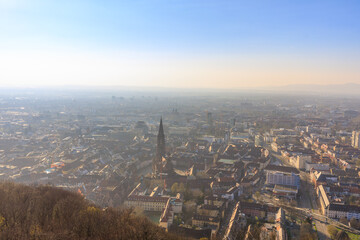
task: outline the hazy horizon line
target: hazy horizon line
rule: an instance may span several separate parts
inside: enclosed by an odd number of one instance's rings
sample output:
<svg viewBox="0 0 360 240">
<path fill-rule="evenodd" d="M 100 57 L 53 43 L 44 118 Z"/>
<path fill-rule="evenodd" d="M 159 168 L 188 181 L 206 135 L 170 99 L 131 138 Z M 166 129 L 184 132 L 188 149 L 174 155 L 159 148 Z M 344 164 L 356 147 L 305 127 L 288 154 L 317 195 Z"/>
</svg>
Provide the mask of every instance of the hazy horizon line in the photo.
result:
<svg viewBox="0 0 360 240">
<path fill-rule="evenodd" d="M 16 85 L 7 85 L 9 86 L 0 85 L 0 89 L 23 89 L 23 90 L 27 89 L 31 90 L 32 89 L 55 89 L 59 88 L 68 89 L 78 89 L 76 88 L 93 89 L 97 88 L 104 89 L 110 89 L 112 90 L 121 88 L 130 89 L 139 89 L 170 90 L 213 90 L 224 91 L 259 90 L 272 90 L 272 88 L 284 88 L 298 86 L 302 86 L 306 87 L 311 86 L 323 87 L 336 86 L 359 86 L 360 88 L 360 83 L 350 82 L 340 83 L 323 84 L 319 83 L 313 84 L 282 84 L 259 86 L 254 86 L 250 87 L 248 86 L 243 88 L 239 87 L 231 88 L 204 87 L 187 87 L 165 86 L 152 86 L 142 85 L 138 86 L 134 85 L 95 85 L 76 84 L 72 85 L 68 84 L 64 85 L 58 84 L 60 85 L 22 85 L 24 86 Z"/>
</svg>

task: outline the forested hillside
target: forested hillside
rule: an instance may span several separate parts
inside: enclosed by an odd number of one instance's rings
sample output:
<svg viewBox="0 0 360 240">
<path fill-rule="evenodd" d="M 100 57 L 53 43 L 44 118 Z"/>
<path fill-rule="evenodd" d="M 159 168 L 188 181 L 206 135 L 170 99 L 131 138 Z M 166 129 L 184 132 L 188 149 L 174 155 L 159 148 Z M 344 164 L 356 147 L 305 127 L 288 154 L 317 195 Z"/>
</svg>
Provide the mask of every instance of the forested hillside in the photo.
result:
<svg viewBox="0 0 360 240">
<path fill-rule="evenodd" d="M 47 186 L 32 187 L 8 182 L 4 182 L 0 184 L 0 239 L 109 239 L 177 239 L 177 237 L 170 235 L 157 226 L 152 223 L 146 218 L 135 216 L 131 210 L 125 210 L 109 209 L 103 210 L 89 203 L 79 194 Z"/>
</svg>

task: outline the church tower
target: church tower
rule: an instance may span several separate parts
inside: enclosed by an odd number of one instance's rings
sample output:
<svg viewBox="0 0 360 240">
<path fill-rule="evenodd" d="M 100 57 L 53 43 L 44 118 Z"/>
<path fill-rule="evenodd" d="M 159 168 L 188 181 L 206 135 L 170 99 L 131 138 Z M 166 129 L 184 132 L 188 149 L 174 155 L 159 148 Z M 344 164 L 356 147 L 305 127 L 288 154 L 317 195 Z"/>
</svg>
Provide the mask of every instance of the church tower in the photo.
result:
<svg viewBox="0 0 360 240">
<path fill-rule="evenodd" d="M 162 170 L 158 168 L 162 166 L 162 159 L 165 155 L 165 138 L 162 120 L 162 118 L 161 117 L 160 122 L 159 129 L 157 139 L 156 155 L 154 159 L 153 160 L 153 173 L 155 174 L 160 172 Z"/>
</svg>

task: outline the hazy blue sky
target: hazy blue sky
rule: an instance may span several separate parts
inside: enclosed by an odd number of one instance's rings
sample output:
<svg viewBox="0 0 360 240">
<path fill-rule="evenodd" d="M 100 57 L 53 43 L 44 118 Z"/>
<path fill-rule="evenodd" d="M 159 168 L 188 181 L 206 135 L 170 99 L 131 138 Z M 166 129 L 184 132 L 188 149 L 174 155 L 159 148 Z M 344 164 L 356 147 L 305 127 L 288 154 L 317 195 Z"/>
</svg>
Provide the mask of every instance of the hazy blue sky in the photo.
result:
<svg viewBox="0 0 360 240">
<path fill-rule="evenodd" d="M 0 0 L 0 86 L 77 85 L 113 85 L 181 87 L 238 88 L 305 83 L 314 83 L 318 84 L 351 82 L 360 83 L 360 1 L 304 0 L 300 1 L 254 0 L 243 1 L 217 0 L 158 0 L 100 1 L 63 0 L 59 1 L 43 0 Z"/>
</svg>

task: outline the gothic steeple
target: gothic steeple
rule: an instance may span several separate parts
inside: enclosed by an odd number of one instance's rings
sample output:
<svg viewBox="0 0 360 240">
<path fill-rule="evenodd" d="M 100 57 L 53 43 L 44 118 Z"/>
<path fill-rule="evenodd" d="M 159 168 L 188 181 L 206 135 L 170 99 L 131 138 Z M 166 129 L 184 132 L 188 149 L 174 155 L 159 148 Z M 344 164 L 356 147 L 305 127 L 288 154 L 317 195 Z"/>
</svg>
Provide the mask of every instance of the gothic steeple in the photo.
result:
<svg viewBox="0 0 360 240">
<path fill-rule="evenodd" d="M 158 134 L 157 139 L 156 155 L 153 161 L 153 168 L 154 174 L 162 170 L 158 168 L 162 165 L 162 159 L 165 155 L 165 138 L 162 120 L 162 118 L 161 116 L 160 122 Z"/>
<path fill-rule="evenodd" d="M 163 138 L 164 140 L 165 142 L 165 139 L 164 139 L 165 137 L 163 127 L 162 118 L 161 116 L 160 122 L 158 134 L 158 139 L 161 138 Z"/>
<path fill-rule="evenodd" d="M 163 156 L 164 157 L 165 155 L 165 138 L 163 126 L 162 119 L 161 117 L 160 121 L 159 130 L 157 138 L 157 160 L 161 162 Z"/>
</svg>

